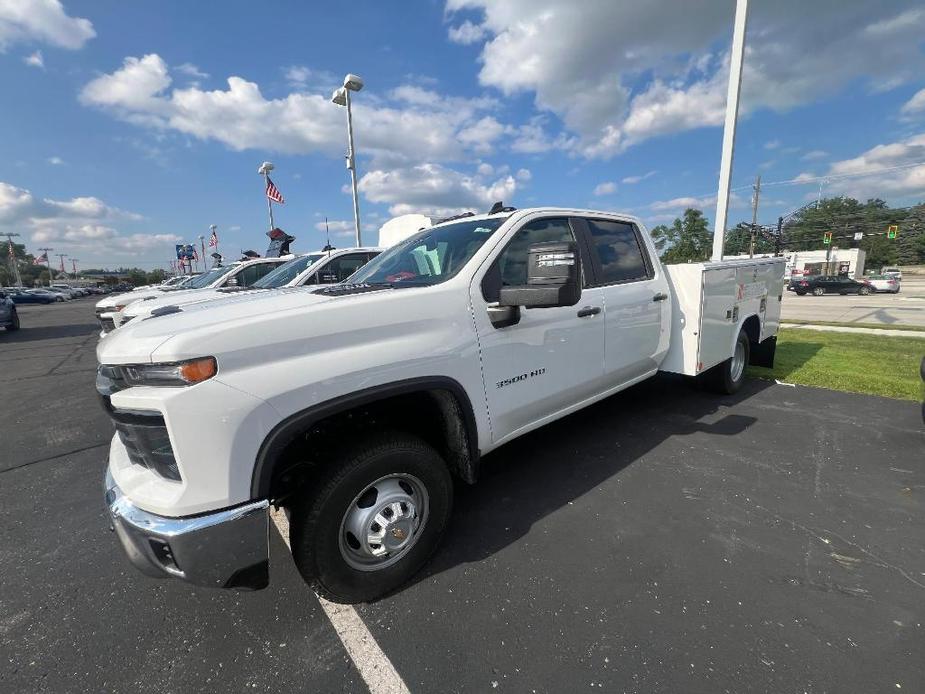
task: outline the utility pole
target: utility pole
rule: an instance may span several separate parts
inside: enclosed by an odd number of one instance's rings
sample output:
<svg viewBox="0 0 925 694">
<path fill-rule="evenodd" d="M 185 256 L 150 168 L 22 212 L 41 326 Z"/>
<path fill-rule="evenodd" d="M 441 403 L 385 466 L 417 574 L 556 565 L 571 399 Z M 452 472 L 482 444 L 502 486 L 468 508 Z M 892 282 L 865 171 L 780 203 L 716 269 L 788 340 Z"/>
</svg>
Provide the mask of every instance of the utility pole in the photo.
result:
<svg viewBox="0 0 925 694">
<path fill-rule="evenodd" d="M 72 262 L 72 269 L 74 276 L 75 281 L 77 278 L 77 272 L 76 263 L 79 262 L 79 259 L 70 258 Z"/>
<path fill-rule="evenodd" d="M 714 228 L 712 261 L 722 261 L 728 209 L 737 116 L 738 111 L 747 20 L 748 0 L 737 0 L 730 60 L 730 71 L 728 84 L 720 172 Z"/>
<path fill-rule="evenodd" d="M 761 176 L 759 174 L 753 187 L 753 217 L 751 227 L 751 231 L 749 251 L 749 258 L 753 258 L 754 254 L 756 237 L 757 219 L 761 185 Z"/>
<path fill-rule="evenodd" d="M 782 248 L 782 236 L 783 218 L 781 215 L 778 220 L 777 227 L 777 233 L 775 239 L 775 256 L 780 256 Z"/>
<path fill-rule="evenodd" d="M 37 249 L 44 252 L 46 267 L 49 274 L 49 285 L 50 287 L 52 277 L 52 273 L 50 265 L 50 261 L 48 259 L 48 252 L 54 250 L 53 248 L 47 247 Z"/>
<path fill-rule="evenodd" d="M 6 233 L 9 244 L 9 262 L 14 280 L 17 286 L 22 286 L 22 280 L 18 268 L 18 264 L 15 256 L 12 238 L 14 237 L 18 237 L 22 234 L 16 233 Z"/>
</svg>

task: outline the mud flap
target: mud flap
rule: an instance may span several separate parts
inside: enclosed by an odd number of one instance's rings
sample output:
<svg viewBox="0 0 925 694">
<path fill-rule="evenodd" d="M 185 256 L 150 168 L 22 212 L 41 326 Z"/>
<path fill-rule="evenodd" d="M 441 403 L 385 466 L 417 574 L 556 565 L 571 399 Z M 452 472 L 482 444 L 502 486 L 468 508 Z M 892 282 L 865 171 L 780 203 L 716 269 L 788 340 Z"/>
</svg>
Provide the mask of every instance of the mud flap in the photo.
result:
<svg viewBox="0 0 925 694">
<path fill-rule="evenodd" d="M 749 364 L 755 366 L 773 368 L 774 359 L 776 350 L 777 335 L 766 338 L 763 342 L 751 345 Z"/>
</svg>

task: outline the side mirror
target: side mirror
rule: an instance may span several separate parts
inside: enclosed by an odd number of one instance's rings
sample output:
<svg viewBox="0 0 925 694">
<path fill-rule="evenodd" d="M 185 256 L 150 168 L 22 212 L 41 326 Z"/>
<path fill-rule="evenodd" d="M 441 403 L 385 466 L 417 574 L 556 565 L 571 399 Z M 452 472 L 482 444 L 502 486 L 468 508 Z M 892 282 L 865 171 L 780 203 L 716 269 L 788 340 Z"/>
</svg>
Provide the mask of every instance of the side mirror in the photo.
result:
<svg viewBox="0 0 925 694">
<path fill-rule="evenodd" d="M 238 286 L 238 282 L 237 278 L 232 277 L 226 282 L 226 286 L 231 287 L 236 287 Z"/>
<path fill-rule="evenodd" d="M 581 300 L 581 262 L 577 244 L 573 242 L 533 243 L 528 250 L 527 284 L 522 286 L 504 287 L 500 290 L 499 306 L 522 306 L 526 308 L 541 308 L 573 306 Z"/>
</svg>

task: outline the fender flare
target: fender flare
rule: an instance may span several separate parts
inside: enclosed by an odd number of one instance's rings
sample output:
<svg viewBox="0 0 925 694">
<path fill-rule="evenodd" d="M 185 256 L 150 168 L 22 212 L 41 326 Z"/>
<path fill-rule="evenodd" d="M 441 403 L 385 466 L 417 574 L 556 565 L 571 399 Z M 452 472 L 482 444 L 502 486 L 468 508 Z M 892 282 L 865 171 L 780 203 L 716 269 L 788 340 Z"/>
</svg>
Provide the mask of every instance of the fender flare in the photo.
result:
<svg viewBox="0 0 925 694">
<path fill-rule="evenodd" d="M 333 398 L 292 414 L 276 425 L 264 439 L 258 450 L 251 481 L 251 499 L 261 499 L 269 497 L 274 469 L 274 463 L 280 454 L 298 435 L 324 419 L 368 404 L 395 396 L 427 391 L 444 390 L 453 394 L 462 410 L 471 464 L 476 466 L 479 459 L 477 424 L 471 402 L 463 386 L 452 378 L 441 376 L 411 378 L 375 386 Z"/>
</svg>

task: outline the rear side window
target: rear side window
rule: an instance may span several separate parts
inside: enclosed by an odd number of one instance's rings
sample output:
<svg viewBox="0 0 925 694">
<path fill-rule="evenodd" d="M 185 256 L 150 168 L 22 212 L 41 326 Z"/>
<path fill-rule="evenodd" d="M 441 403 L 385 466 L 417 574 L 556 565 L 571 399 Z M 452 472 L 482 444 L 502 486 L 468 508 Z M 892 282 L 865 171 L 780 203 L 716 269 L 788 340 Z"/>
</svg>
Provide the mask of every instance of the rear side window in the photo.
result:
<svg viewBox="0 0 925 694">
<path fill-rule="evenodd" d="M 274 269 L 277 265 L 270 263 L 259 263 L 244 268 L 235 276 L 238 286 L 243 287 L 251 286 L 255 282 Z"/>
<path fill-rule="evenodd" d="M 336 283 L 341 282 L 354 274 L 357 270 L 368 262 L 368 258 L 367 254 L 351 254 L 335 258 L 317 273 L 320 277 L 320 283 Z"/>
<path fill-rule="evenodd" d="M 607 220 L 586 219 L 591 244 L 600 262 L 599 275 L 599 283 L 604 284 L 647 279 L 652 276 L 635 227 L 631 223 Z"/>
</svg>

